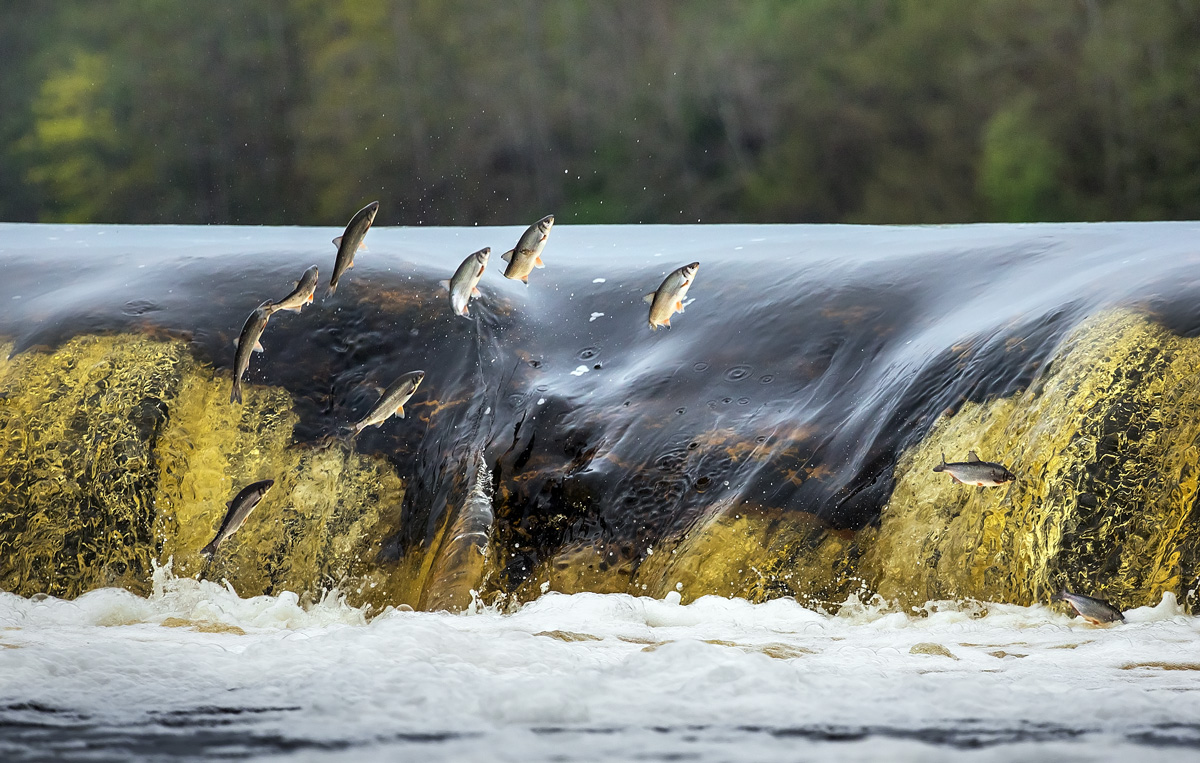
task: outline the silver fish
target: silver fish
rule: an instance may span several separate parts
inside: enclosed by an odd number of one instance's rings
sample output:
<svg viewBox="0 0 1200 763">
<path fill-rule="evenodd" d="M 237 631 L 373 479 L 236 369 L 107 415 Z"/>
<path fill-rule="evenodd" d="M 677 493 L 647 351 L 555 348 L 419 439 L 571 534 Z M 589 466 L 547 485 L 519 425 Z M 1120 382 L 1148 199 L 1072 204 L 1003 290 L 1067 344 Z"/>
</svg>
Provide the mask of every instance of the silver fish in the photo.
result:
<svg viewBox="0 0 1200 763">
<path fill-rule="evenodd" d="M 266 326 L 272 312 L 271 308 L 273 303 L 268 299 L 255 309 L 248 318 L 240 334 L 236 344 L 234 376 L 230 402 L 242 403 L 242 389 L 241 385 L 242 377 L 247 370 L 252 352 L 263 352 L 263 348 L 259 340 Z"/>
<path fill-rule="evenodd" d="M 453 311 L 456 315 L 469 316 L 468 307 L 469 299 L 480 296 L 477 285 L 486 267 L 491 249 L 486 247 L 466 257 L 450 280 L 440 282 L 442 286 L 449 290 L 450 303 Z"/>
<path fill-rule="evenodd" d="M 685 310 L 683 302 L 698 270 L 699 262 L 694 262 L 670 272 L 655 292 L 648 293 L 643 299 L 650 304 L 648 323 L 651 329 L 656 330 L 658 326 L 670 326 L 670 318 L 677 311 L 681 313 Z"/>
<path fill-rule="evenodd" d="M 967 461 L 947 463 L 943 454 L 941 463 L 933 468 L 934 472 L 947 472 L 956 483 L 985 487 L 999 486 L 1016 480 L 1016 476 L 1001 464 L 981 461 L 972 449 L 968 454 Z"/>
<path fill-rule="evenodd" d="M 404 411 L 403 406 L 415 392 L 425 375 L 424 371 L 416 370 L 403 375 L 384 391 L 376 404 L 360 422 L 344 428 L 351 432 L 350 436 L 354 437 L 367 427 L 380 425 L 394 414 L 404 419 Z"/>
<path fill-rule="evenodd" d="M 314 265 L 306 270 L 294 289 L 288 296 L 270 306 L 270 314 L 283 310 L 301 312 L 302 308 L 313 301 L 313 296 L 319 280 L 318 267 Z"/>
<path fill-rule="evenodd" d="M 252 511 L 273 485 L 275 481 L 268 479 L 253 483 L 244 488 L 227 504 L 228 510 L 216 535 L 211 542 L 202 549 L 201 553 L 211 558 L 221 544 L 240 529 Z"/>
<path fill-rule="evenodd" d="M 1069 592 L 1065 588 L 1051 599 L 1067 602 L 1076 612 L 1080 616 L 1089 622 L 1097 625 L 1114 622 L 1123 622 L 1125 618 L 1121 612 L 1106 601 L 1084 595 Z"/>
<path fill-rule="evenodd" d="M 515 248 L 502 255 L 501 259 L 509 263 L 503 275 L 508 279 L 521 280 L 528 285 L 528 276 L 534 268 L 543 268 L 544 264 L 540 256 L 554 222 L 554 215 L 548 215 L 529 227 L 520 238 Z"/>
<path fill-rule="evenodd" d="M 333 272 L 326 296 L 332 296 L 335 292 L 340 279 L 345 271 L 353 267 L 353 259 L 358 249 L 365 248 L 364 238 L 373 223 L 379 207 L 379 201 L 373 201 L 355 214 L 351 219 L 342 235 L 332 240 L 338 248 Z"/>
</svg>

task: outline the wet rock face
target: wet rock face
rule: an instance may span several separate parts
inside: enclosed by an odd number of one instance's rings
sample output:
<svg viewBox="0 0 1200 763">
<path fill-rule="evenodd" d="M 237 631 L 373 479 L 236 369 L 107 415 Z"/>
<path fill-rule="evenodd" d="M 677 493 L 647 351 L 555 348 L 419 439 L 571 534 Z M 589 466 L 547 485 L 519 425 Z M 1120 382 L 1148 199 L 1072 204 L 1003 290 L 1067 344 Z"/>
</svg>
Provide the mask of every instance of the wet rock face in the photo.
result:
<svg viewBox="0 0 1200 763">
<path fill-rule="evenodd" d="M 0 589 L 73 595 L 105 584 L 145 590 L 152 561 L 195 575 L 231 495 L 248 482 L 272 477 L 278 484 L 208 568 L 245 594 L 294 590 L 314 595 L 335 585 L 354 601 L 458 609 L 477 599 L 529 599 L 548 589 L 799 598 L 833 606 L 852 592 L 917 602 L 949 596 L 1033 601 L 1064 584 L 1098 580 L 1101 594 L 1126 606 L 1195 584 L 1193 403 L 1185 378 L 1196 330 L 1186 306 L 1200 292 L 1179 226 L 996 226 L 905 230 L 804 227 L 557 228 L 529 287 L 486 272 L 469 319 L 452 315 L 437 285 L 469 251 L 513 237 L 510 229 L 376 230 L 333 298 L 272 317 L 247 374 L 245 405 L 228 403 L 233 341 L 251 308 L 284 295 L 309 264 L 332 264 L 325 230 L 5 226 L 0 326 L 10 357 L 0 364 Z M 427 375 L 405 414 L 344 443 L 329 437 L 364 414 L 394 377 L 419 367 Z M 642 296 L 679 264 L 699 260 L 703 266 L 670 330 L 649 331 Z M 971 449 L 1012 468 L 1019 480 L 1000 489 L 967 488 L 931 471 L 943 450 L 955 460 Z"/>
</svg>

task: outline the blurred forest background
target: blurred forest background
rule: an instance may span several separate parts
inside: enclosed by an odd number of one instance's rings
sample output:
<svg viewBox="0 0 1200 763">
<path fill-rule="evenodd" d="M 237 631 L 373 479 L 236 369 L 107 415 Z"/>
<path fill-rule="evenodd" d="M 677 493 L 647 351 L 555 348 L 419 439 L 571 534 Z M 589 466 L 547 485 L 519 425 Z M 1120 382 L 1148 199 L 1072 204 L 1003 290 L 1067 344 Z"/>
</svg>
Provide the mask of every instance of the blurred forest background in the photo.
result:
<svg viewBox="0 0 1200 763">
<path fill-rule="evenodd" d="M 791 222 L 938 223 L 942 222 L 1200 218 L 1200 0 L 553 0 L 362 2 L 358 0 L 0 0 L 0 220 L 341 225 L 367 201 L 381 199 L 380 224 L 517 224 L 554 212 L 560 223 Z"/>
</svg>

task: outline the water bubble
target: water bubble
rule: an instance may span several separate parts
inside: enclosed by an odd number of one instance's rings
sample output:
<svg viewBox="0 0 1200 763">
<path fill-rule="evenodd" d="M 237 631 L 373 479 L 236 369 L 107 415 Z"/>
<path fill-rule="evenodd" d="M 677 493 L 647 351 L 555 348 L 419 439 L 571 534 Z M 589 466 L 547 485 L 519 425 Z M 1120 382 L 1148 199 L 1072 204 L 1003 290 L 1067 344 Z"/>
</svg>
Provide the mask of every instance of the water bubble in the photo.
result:
<svg viewBox="0 0 1200 763">
<path fill-rule="evenodd" d="M 709 364 L 702 362 L 698 362 L 693 365 L 693 370 L 697 372 L 704 372 L 709 368 Z"/>
<path fill-rule="evenodd" d="M 749 376 L 752 371 L 752 367 L 745 365 L 739 365 L 731 368 L 725 373 L 726 380 L 733 381 L 739 381 Z"/>
<path fill-rule="evenodd" d="M 546 392 L 548 389 L 548 385 L 540 385 L 536 387 L 536 391 L 539 392 Z"/>
<path fill-rule="evenodd" d="M 580 350 L 577 354 L 577 358 L 581 360 L 587 360 L 596 356 L 600 351 L 598 347 L 590 346 Z"/>
<path fill-rule="evenodd" d="M 721 402 L 726 405 L 732 402 L 732 398 L 730 397 L 724 397 Z"/>
<path fill-rule="evenodd" d="M 747 405 L 750 403 L 750 399 L 747 397 L 742 397 L 737 400 L 738 405 Z"/>
<path fill-rule="evenodd" d="M 676 411 L 675 411 L 677 415 L 682 415 L 686 412 L 686 408 L 685 407 L 681 407 L 676 409 Z"/>
<path fill-rule="evenodd" d="M 760 383 L 765 384 L 770 384 L 773 380 L 773 375 L 767 374 L 759 378 Z"/>
</svg>

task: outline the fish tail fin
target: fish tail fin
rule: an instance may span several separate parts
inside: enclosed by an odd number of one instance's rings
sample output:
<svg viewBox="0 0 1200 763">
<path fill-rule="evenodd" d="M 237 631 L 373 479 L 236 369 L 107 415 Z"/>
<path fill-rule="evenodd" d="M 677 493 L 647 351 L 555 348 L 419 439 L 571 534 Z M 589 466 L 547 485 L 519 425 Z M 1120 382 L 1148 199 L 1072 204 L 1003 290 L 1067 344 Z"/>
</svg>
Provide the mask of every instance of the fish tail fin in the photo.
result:
<svg viewBox="0 0 1200 763">
<path fill-rule="evenodd" d="M 211 561 L 215 554 L 217 549 L 217 541 L 215 539 L 202 548 L 199 553 Z"/>
<path fill-rule="evenodd" d="M 941 455 L 941 463 L 934 466 L 932 471 L 937 472 L 942 472 L 946 468 L 947 464 L 945 457 L 944 452 Z"/>
<path fill-rule="evenodd" d="M 337 282 L 335 281 L 330 283 L 325 293 L 325 297 L 328 298 L 332 297 L 335 294 L 337 286 Z"/>
<path fill-rule="evenodd" d="M 241 383 L 241 379 L 234 379 L 233 386 L 231 391 L 230 402 L 241 404 L 243 401 L 242 396 Z"/>
</svg>

